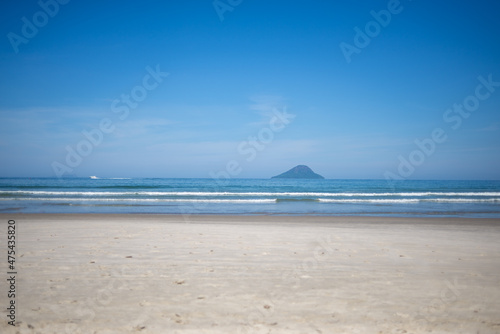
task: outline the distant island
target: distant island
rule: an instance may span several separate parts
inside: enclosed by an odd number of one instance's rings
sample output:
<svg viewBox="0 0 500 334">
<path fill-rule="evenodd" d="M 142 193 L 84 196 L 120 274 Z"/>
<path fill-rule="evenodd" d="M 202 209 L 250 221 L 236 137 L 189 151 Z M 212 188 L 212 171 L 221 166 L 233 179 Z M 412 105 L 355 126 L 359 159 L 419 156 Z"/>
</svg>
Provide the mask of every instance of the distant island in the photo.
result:
<svg viewBox="0 0 500 334">
<path fill-rule="evenodd" d="M 303 165 L 299 165 L 279 175 L 272 177 L 273 179 L 276 178 L 291 179 L 289 178 L 296 179 L 324 179 L 324 177 L 312 171 L 308 166 Z"/>
</svg>

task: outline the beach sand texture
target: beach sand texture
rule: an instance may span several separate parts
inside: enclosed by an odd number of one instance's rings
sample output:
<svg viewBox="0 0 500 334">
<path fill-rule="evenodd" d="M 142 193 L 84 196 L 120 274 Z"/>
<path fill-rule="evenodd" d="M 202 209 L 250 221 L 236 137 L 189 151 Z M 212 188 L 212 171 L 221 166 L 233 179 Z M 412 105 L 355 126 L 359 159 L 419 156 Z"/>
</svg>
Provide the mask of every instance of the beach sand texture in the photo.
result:
<svg viewBox="0 0 500 334">
<path fill-rule="evenodd" d="M 16 327 L 7 325 L 7 260 L 1 262 L 1 311 L 0 333 L 336 333 L 500 333 L 500 219 L 335 217 L 130 215 L 112 215 L 0 214 L 2 246 L 1 253 L 6 254 L 7 220 L 16 220 L 17 251 L 16 256 Z"/>
</svg>

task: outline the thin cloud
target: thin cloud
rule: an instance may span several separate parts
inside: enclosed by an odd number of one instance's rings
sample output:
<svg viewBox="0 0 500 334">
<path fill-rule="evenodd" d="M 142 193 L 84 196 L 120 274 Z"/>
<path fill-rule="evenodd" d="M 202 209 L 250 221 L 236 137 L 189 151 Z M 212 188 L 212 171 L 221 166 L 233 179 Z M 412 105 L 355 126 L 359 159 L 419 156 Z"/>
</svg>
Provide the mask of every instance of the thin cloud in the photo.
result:
<svg viewBox="0 0 500 334">
<path fill-rule="evenodd" d="M 495 122 L 497 123 L 492 123 L 491 125 L 481 128 L 475 129 L 475 131 L 480 132 L 494 132 L 499 130 L 500 128 L 500 122 Z"/>
</svg>

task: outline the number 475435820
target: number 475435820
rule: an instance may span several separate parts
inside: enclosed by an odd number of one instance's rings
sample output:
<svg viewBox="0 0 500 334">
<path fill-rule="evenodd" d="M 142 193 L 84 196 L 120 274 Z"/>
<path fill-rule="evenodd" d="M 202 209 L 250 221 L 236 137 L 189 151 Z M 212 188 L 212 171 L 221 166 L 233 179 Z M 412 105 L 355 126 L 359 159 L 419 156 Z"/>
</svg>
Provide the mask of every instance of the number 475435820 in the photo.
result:
<svg viewBox="0 0 500 334">
<path fill-rule="evenodd" d="M 8 252 L 7 250 L 9 268 L 10 270 L 14 270 L 15 268 L 15 264 L 16 260 L 15 256 L 16 238 L 15 221 L 13 220 L 9 220 L 8 223 Z"/>
</svg>

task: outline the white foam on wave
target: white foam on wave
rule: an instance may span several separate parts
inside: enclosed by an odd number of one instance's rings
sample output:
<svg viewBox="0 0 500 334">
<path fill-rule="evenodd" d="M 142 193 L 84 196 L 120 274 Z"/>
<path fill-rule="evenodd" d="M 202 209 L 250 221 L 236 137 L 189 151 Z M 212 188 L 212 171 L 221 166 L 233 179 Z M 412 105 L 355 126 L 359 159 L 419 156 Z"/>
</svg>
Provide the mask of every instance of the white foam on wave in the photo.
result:
<svg viewBox="0 0 500 334">
<path fill-rule="evenodd" d="M 393 204 L 400 203 L 417 203 L 421 201 L 418 199 L 330 199 L 320 198 L 319 200 L 320 202 L 329 203 L 395 203 Z"/>
<path fill-rule="evenodd" d="M 482 199 L 474 198 L 443 198 L 421 199 L 412 198 L 406 199 L 330 199 L 320 198 L 319 201 L 326 203 L 375 203 L 396 204 L 409 203 L 430 202 L 453 203 L 500 203 L 500 198 L 486 198 Z"/>
<path fill-rule="evenodd" d="M 1 190 L 0 194 L 31 195 L 37 195 L 76 196 L 84 196 L 88 197 L 93 196 L 222 196 L 243 196 L 278 197 L 283 196 L 288 197 L 292 197 L 296 196 L 301 197 L 392 197 L 420 197 L 437 196 L 460 197 L 500 197 L 500 192 L 419 192 L 383 193 L 344 193 L 300 192 L 214 192 L 168 191 L 112 191 L 114 192 L 106 191 L 43 191 L 31 191 L 21 190 L 9 191 Z"/>
<path fill-rule="evenodd" d="M 497 202 L 500 203 L 500 198 L 491 198 L 477 199 L 457 198 L 437 198 L 433 199 L 424 199 L 421 201 L 426 202 L 436 202 L 457 203 L 474 203 L 481 202 L 488 203 L 486 202 L 495 203 Z"/>
<path fill-rule="evenodd" d="M 64 197 L 38 197 L 10 198 L 3 197 L 0 201 L 16 200 L 25 201 L 73 202 L 77 201 L 90 202 L 137 202 L 135 203 L 146 202 L 195 203 L 283 203 L 277 198 L 260 198 L 238 199 L 206 198 L 115 198 L 98 198 L 88 197 L 84 198 Z M 393 204 L 416 203 L 425 202 L 448 203 L 500 203 L 500 198 L 440 198 L 424 199 L 414 198 L 398 199 L 390 198 L 392 199 L 368 198 L 356 199 L 346 198 L 342 199 L 322 198 L 318 198 L 317 201 L 324 203 L 360 203 L 383 204 Z M 310 202 L 310 199 L 302 199 L 302 201 Z"/>
<path fill-rule="evenodd" d="M 0 200 L 40 201 L 47 201 L 72 202 L 79 201 L 86 202 L 90 201 L 97 202 L 181 202 L 204 203 L 272 203 L 276 201 L 275 199 L 193 199 L 155 198 L 86 198 L 82 199 L 76 198 L 38 197 L 32 197 L 30 198 L 0 198 Z"/>
</svg>

